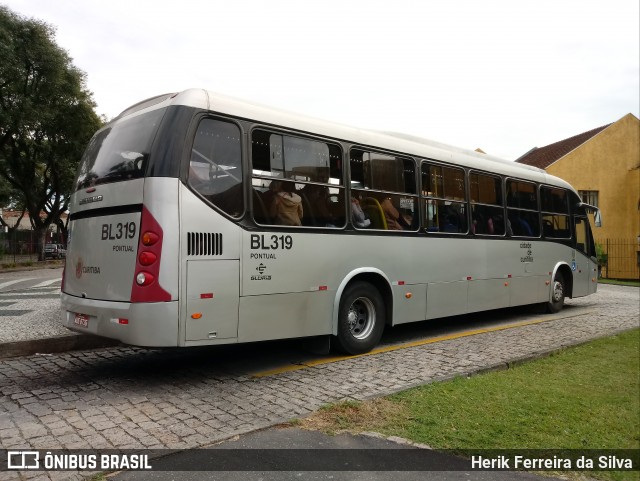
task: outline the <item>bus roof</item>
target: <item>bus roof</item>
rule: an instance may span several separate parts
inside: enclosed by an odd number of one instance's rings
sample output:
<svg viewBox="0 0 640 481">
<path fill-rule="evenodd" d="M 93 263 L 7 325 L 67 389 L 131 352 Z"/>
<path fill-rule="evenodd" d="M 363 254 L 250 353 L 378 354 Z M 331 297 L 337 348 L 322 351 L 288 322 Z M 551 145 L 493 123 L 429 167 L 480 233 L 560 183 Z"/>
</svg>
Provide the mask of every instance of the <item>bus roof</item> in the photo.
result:
<svg viewBox="0 0 640 481">
<path fill-rule="evenodd" d="M 125 110 L 115 120 L 141 110 L 145 111 L 172 105 L 184 105 L 257 122 L 322 136 L 369 147 L 376 147 L 382 149 L 456 164 L 466 167 L 558 186 L 575 191 L 573 187 L 565 181 L 549 174 L 538 168 L 434 141 L 416 136 L 399 133 L 368 130 L 319 119 L 239 99 L 202 89 L 189 89 L 178 93 L 161 95 L 141 102 Z"/>
</svg>

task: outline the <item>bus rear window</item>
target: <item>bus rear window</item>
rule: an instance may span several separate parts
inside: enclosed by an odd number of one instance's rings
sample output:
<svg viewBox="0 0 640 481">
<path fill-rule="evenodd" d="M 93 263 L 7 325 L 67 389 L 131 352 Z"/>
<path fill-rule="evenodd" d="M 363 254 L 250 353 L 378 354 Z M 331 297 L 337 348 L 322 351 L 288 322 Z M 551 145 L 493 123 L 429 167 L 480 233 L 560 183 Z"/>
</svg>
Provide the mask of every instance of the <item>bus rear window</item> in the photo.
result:
<svg viewBox="0 0 640 481">
<path fill-rule="evenodd" d="M 76 184 L 76 191 L 97 184 L 114 182 L 139 178 L 145 175 L 152 143 L 161 120 L 166 109 L 159 109 L 129 119 L 121 120 L 97 132 L 91 140 L 82 158 Z"/>
</svg>

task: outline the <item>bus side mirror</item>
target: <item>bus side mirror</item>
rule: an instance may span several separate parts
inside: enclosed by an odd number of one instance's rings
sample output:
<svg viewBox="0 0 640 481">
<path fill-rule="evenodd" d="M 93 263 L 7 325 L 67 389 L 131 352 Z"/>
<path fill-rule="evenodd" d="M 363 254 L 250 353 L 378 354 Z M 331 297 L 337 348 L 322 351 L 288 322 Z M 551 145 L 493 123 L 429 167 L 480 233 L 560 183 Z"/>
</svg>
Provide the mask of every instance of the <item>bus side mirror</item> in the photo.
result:
<svg viewBox="0 0 640 481">
<path fill-rule="evenodd" d="M 581 202 L 577 204 L 577 208 L 578 210 L 583 209 L 587 212 L 592 212 L 594 215 L 594 224 L 597 228 L 602 226 L 602 222 L 601 215 L 599 208 L 582 202 Z"/>
<path fill-rule="evenodd" d="M 594 212 L 594 225 L 597 227 L 602 227 L 602 220 L 600 211 L 599 209 Z"/>
</svg>

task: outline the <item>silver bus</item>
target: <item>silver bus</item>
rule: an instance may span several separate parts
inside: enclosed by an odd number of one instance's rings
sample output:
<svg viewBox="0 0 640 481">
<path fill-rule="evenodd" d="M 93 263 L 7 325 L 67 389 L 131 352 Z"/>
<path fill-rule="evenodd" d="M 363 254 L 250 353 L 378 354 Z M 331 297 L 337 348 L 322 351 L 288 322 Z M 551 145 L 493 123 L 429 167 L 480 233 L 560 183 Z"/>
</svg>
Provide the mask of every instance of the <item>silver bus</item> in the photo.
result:
<svg viewBox="0 0 640 481">
<path fill-rule="evenodd" d="M 594 293 L 597 287 L 597 262 L 587 214 L 596 209 L 583 203 L 571 185 L 538 169 L 406 135 L 363 130 L 310 118 L 196 89 L 151 98 L 127 109 L 93 136 L 81 161 L 71 202 L 69 241 L 61 296 L 65 327 L 141 346 L 197 346 L 331 335 L 332 347 L 350 354 L 369 352 L 379 341 L 385 326 L 527 304 L 544 304 L 552 313 L 561 309 L 565 300 Z"/>
</svg>

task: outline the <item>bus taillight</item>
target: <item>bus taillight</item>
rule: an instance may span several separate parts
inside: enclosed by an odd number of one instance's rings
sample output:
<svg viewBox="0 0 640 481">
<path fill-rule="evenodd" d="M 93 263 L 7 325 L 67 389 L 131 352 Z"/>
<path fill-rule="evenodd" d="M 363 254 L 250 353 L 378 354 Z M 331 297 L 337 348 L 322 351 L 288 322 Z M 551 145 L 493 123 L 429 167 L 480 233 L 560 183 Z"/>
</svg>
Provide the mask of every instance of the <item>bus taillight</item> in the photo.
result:
<svg viewBox="0 0 640 481">
<path fill-rule="evenodd" d="M 143 233 L 142 238 L 142 244 L 145 246 L 152 246 L 157 243 L 160 238 L 156 233 L 149 231 Z"/>
<path fill-rule="evenodd" d="M 131 302 L 161 302 L 171 300 L 171 295 L 160 286 L 159 279 L 161 261 L 163 232 L 161 227 L 149 211 L 143 206 L 141 217 L 140 236 L 138 248 L 138 255 L 131 293 Z"/>
<path fill-rule="evenodd" d="M 139 254 L 138 259 L 140 263 L 144 266 L 149 266 L 153 264 L 157 260 L 157 256 L 152 252 L 146 251 L 144 251 Z"/>
<path fill-rule="evenodd" d="M 137 274 L 136 279 L 136 283 L 141 286 L 147 286 L 151 284 L 152 284 L 155 279 L 155 277 L 147 272 L 141 272 Z"/>
</svg>

